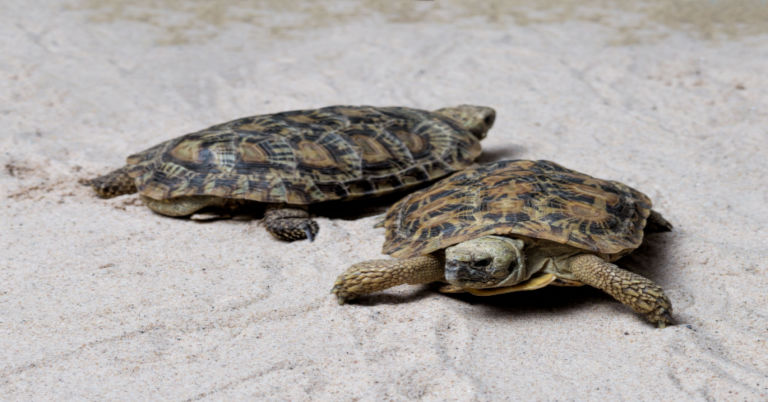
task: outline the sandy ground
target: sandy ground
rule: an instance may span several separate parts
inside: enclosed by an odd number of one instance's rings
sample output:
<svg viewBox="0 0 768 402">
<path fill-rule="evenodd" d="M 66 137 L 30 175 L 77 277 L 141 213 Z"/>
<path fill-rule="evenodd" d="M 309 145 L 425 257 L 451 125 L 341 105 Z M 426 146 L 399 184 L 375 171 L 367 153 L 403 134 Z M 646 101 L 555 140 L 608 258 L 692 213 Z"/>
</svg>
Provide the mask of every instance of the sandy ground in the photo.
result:
<svg viewBox="0 0 768 402">
<path fill-rule="evenodd" d="M 98 1 L 10 1 L 0 3 L 0 339 L 0 399 L 188 400 L 207 399 L 443 400 L 554 399 L 677 399 L 764 400 L 768 398 L 768 211 L 768 129 L 768 9 L 762 2 L 633 2 L 619 9 L 597 1 L 538 8 L 525 1 L 489 1 L 473 8 L 456 2 L 323 2 L 311 7 L 287 0 L 251 6 L 244 2 L 133 1 L 130 6 Z M 77 182 L 122 165 L 125 156 L 166 139 L 241 116 L 335 104 L 404 105 L 432 109 L 463 102 L 496 107 L 499 119 L 484 144 L 483 162 L 507 158 L 548 159 L 598 177 L 621 180 L 647 193 L 676 230 L 656 236 L 621 264 L 655 280 L 669 292 L 678 325 L 659 331 L 597 289 L 557 288 L 490 298 L 448 297 L 429 287 L 404 286 L 342 307 L 328 294 L 336 275 L 352 262 L 379 257 L 383 229 L 374 229 L 375 215 L 355 220 L 319 218 L 321 232 L 316 242 L 284 243 L 272 239 L 257 221 L 231 220 L 202 223 L 161 217 L 150 212 L 134 195 L 103 201 Z"/>
</svg>

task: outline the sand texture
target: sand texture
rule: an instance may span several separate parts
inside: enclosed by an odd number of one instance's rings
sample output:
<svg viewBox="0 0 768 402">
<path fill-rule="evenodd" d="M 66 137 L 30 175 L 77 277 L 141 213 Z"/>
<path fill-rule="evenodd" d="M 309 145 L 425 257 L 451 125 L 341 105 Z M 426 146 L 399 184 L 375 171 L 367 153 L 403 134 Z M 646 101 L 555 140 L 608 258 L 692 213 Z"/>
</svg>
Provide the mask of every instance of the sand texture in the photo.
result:
<svg viewBox="0 0 768 402">
<path fill-rule="evenodd" d="M 544 7 L 533 1 L 435 2 L 320 1 L 219 2 L 157 1 L 10 1 L 0 2 L 0 316 L 0 399 L 7 400 L 487 400 L 514 399 L 767 400 L 768 392 L 768 6 L 759 1 L 657 2 L 570 2 Z M 648 194 L 676 230 L 655 236 L 620 264 L 661 284 L 672 301 L 678 325 L 660 331 L 602 292 L 589 288 L 553 288 L 488 298 L 443 295 L 430 286 L 401 286 L 341 307 L 329 293 L 335 277 L 351 263 L 379 257 L 384 230 L 373 228 L 378 216 L 320 218 L 317 241 L 290 244 L 274 240 L 256 220 L 221 220 L 203 223 L 154 215 L 134 194 L 103 201 L 77 182 L 121 166 L 127 155 L 179 135 L 242 116 L 337 104 L 403 105 L 428 109 L 463 103 L 487 105 L 497 109 L 497 123 L 484 142 L 483 162 L 509 158 L 552 160 L 581 172 L 626 183 Z"/>
</svg>

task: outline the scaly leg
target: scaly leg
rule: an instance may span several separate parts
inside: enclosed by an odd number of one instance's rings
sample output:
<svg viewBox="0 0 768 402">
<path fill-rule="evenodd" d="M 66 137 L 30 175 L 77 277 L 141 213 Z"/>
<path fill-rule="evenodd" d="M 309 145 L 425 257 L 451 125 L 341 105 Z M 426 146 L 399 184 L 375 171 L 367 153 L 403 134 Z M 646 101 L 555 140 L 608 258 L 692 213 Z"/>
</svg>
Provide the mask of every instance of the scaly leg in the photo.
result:
<svg viewBox="0 0 768 402">
<path fill-rule="evenodd" d="M 594 255 L 588 255 L 584 254 L 573 257 L 568 260 L 571 271 L 577 280 L 585 284 L 601 289 L 622 303 L 630 307 L 638 313 L 645 315 L 646 319 L 662 328 L 672 323 L 670 314 L 672 310 L 671 304 L 661 288 L 653 282 L 639 275 L 620 268 Z"/>
<path fill-rule="evenodd" d="M 102 198 L 110 198 L 121 195 L 133 193 L 137 191 L 134 180 L 127 173 L 126 167 L 124 167 L 113 171 L 105 175 L 94 178 L 86 183 L 90 184 L 98 196 Z"/>
<path fill-rule="evenodd" d="M 445 280 L 444 273 L 444 262 L 437 257 L 430 255 L 405 259 L 393 260 L 370 260 L 355 264 L 350 267 L 338 277 L 331 292 L 337 296 L 340 305 L 361 295 L 367 294 L 403 284 L 422 284 Z"/>
<path fill-rule="evenodd" d="M 275 237 L 281 240 L 290 241 L 306 239 L 313 241 L 319 229 L 318 224 L 313 220 L 309 218 L 309 213 L 305 210 L 297 208 L 274 207 L 270 207 L 265 211 L 264 218 L 264 223 L 268 231 Z"/>
</svg>

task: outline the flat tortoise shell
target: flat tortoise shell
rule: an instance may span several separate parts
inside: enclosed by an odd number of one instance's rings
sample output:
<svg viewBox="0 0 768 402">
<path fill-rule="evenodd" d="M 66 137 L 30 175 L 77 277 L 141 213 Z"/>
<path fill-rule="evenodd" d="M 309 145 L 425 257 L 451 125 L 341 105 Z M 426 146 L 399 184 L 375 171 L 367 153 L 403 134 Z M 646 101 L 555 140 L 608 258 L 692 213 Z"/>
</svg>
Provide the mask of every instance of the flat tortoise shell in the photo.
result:
<svg viewBox="0 0 768 402">
<path fill-rule="evenodd" d="M 283 240 L 312 239 L 318 228 L 303 206 L 324 201 L 352 199 L 389 193 L 441 177 L 470 165 L 481 152 L 480 142 L 494 122 L 495 110 L 486 107 L 463 105 L 430 111 L 401 107 L 333 106 L 318 109 L 293 111 L 242 118 L 172 139 L 128 157 L 126 166 L 90 181 L 97 194 L 105 198 L 138 191 L 147 206 L 158 213 L 171 216 L 188 216 L 205 207 L 231 205 L 233 200 L 247 200 L 268 204 L 264 222 L 272 234 Z"/>
<path fill-rule="evenodd" d="M 470 239 L 488 235 L 517 235 L 546 240 L 617 258 L 637 248 L 643 240 L 643 229 L 651 212 L 651 201 L 646 195 L 620 182 L 599 179 L 571 170 L 549 161 L 505 160 L 458 172 L 428 188 L 408 195 L 389 209 L 384 225 L 387 229 L 383 252 L 399 258 L 427 254 Z"/>
</svg>

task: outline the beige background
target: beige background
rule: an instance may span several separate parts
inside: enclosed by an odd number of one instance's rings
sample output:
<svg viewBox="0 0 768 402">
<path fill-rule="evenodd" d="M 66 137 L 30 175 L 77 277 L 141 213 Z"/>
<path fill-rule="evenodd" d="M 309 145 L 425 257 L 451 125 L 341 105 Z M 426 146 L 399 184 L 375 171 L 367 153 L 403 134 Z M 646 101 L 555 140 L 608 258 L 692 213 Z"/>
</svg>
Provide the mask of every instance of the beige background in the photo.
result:
<svg viewBox="0 0 768 402">
<path fill-rule="evenodd" d="M 419 2 L 325 1 L 310 7 L 294 1 L 232 2 L 142 1 L 1 1 L 0 5 L 0 355 L 1 399 L 365 399 L 678 399 L 765 400 L 768 396 L 768 211 L 768 132 L 768 7 L 762 1 L 567 2 L 554 6 L 534 6 L 535 1 L 487 1 L 477 7 L 456 1 Z M 676 227 L 620 263 L 661 283 L 672 300 L 679 325 L 659 331 L 601 292 L 587 288 L 553 289 L 490 298 L 448 297 L 428 287 L 398 287 L 355 305 L 338 306 L 328 292 L 336 275 L 352 262 L 379 257 L 383 229 L 373 229 L 374 216 L 353 220 L 320 218 L 321 232 L 317 241 L 291 244 L 274 241 L 256 221 L 233 220 L 203 223 L 159 217 L 130 195 L 104 201 L 76 182 L 121 166 L 126 155 L 173 137 L 241 116 L 335 104 L 405 105 L 430 109 L 460 103 L 486 104 L 498 110 L 497 124 L 484 143 L 484 161 L 512 158 L 549 159 L 598 177 L 620 180 L 650 194 L 656 206 Z"/>
</svg>

